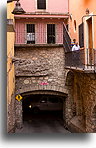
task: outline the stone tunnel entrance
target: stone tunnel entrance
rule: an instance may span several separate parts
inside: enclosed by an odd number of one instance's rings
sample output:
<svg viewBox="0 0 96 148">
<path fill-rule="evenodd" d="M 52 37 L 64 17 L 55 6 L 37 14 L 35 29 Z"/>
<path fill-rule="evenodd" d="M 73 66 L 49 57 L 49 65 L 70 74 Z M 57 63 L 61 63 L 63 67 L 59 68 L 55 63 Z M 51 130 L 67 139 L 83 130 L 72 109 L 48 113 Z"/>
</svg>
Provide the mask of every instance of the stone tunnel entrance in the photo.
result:
<svg viewBox="0 0 96 148">
<path fill-rule="evenodd" d="M 42 133 L 43 132 L 51 133 L 56 132 L 65 133 L 68 131 L 64 129 L 65 111 L 65 103 L 66 95 L 62 93 L 58 93 L 54 91 L 38 91 L 30 93 L 22 94 L 23 98 L 22 103 L 22 111 L 23 127 L 20 131 L 18 128 L 17 132 L 25 133 L 40 132 Z"/>
</svg>

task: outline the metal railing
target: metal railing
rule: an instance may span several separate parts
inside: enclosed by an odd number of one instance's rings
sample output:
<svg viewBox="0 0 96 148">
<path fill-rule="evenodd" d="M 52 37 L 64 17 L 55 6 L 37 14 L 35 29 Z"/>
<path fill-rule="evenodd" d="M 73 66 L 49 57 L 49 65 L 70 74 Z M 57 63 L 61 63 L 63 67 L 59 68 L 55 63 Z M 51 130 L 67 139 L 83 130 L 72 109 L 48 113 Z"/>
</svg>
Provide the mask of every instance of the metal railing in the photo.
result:
<svg viewBox="0 0 96 148">
<path fill-rule="evenodd" d="M 63 44 L 65 51 L 66 52 L 72 51 L 71 50 L 71 39 L 66 27 L 64 23 L 63 24 Z"/>
<path fill-rule="evenodd" d="M 75 68 L 77 69 L 78 68 L 85 70 L 95 70 L 96 72 L 96 49 L 86 48 L 88 49 L 82 49 L 75 51 L 70 51 L 65 53 L 65 65 L 66 67 Z"/>
<path fill-rule="evenodd" d="M 28 33 L 26 31 L 24 32 L 15 32 L 15 44 L 63 44 L 63 31 L 61 32 L 55 32 L 55 35 L 50 34 L 50 35 L 46 33 L 48 32 L 42 32 Z"/>
<path fill-rule="evenodd" d="M 72 69 L 74 68 L 75 69 L 89 70 L 96 71 L 96 49 L 90 48 L 86 48 L 86 49 L 84 48 L 76 51 L 72 51 L 71 43 L 71 39 L 69 34 L 66 28 L 65 24 L 63 24 L 63 44 L 65 52 L 65 67 Z"/>
</svg>

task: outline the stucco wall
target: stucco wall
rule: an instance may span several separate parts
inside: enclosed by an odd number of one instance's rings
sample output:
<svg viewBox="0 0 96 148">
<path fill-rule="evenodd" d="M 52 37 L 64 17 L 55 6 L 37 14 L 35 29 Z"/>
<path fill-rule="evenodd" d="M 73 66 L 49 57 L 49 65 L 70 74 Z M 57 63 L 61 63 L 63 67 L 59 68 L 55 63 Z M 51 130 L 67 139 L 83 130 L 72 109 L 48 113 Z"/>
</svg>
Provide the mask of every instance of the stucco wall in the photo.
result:
<svg viewBox="0 0 96 148">
<path fill-rule="evenodd" d="M 60 1 L 52 0 L 46 0 L 46 10 L 41 10 L 41 11 L 48 12 L 53 13 L 51 12 L 56 13 L 67 13 L 68 11 L 68 0 L 58 0 Z M 26 12 L 33 12 L 40 11 L 40 10 L 37 9 L 37 0 L 30 0 L 24 1 L 26 0 L 20 0 L 21 5 Z"/>
<path fill-rule="evenodd" d="M 72 39 L 76 38 L 78 42 L 79 38 L 78 29 L 78 27 L 82 22 L 82 18 L 85 14 L 86 16 L 86 10 L 88 7 L 89 11 L 89 15 L 93 14 L 96 15 L 96 10 L 95 6 L 96 2 L 95 0 L 73 0 L 75 1 L 71 0 L 69 2 L 69 11 L 72 17 L 73 18 L 69 20 L 69 29 L 70 35 Z M 93 20 L 93 38 L 95 39 L 93 39 L 95 42 L 96 38 L 96 29 L 95 24 L 96 20 L 96 16 L 92 18 Z M 74 20 L 76 20 L 76 30 L 75 32 L 74 25 Z M 96 43 L 94 42 L 94 48 L 96 48 Z M 85 40 L 85 47 L 86 45 L 86 39 Z M 87 26 L 84 27 L 87 28 Z M 86 34 L 85 37 L 86 38 Z"/>
<path fill-rule="evenodd" d="M 15 120 L 15 98 L 14 94 L 15 88 L 15 81 L 14 68 L 14 64 L 12 62 L 12 58 L 14 55 L 14 32 L 7 32 L 7 132 L 14 132 Z M 14 16 L 11 12 L 13 11 L 14 7 L 14 2 L 10 2 L 12 3 L 7 3 L 7 19 L 13 19 L 14 22 Z"/>
<path fill-rule="evenodd" d="M 63 42 L 63 19 L 57 20 L 59 19 L 42 19 L 44 20 L 40 19 L 16 19 L 15 23 L 16 23 L 15 29 L 16 28 L 15 44 L 26 44 L 27 42 L 27 28 L 26 24 L 35 24 L 35 44 L 46 44 L 47 42 L 47 24 L 55 24 L 55 42 L 58 44 L 62 44 Z"/>
</svg>

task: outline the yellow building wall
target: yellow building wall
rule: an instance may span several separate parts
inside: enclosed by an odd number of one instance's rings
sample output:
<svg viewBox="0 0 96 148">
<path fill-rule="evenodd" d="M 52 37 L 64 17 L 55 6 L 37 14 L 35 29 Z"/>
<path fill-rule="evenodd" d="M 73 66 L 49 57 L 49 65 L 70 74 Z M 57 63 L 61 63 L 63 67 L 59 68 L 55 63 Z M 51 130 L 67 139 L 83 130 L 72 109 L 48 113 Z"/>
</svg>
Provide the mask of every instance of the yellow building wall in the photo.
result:
<svg viewBox="0 0 96 148">
<path fill-rule="evenodd" d="M 15 100 L 14 93 L 15 95 L 15 77 L 14 68 L 14 64 L 12 62 L 12 57 L 14 57 L 14 46 L 15 32 L 9 32 L 9 30 L 7 30 L 7 132 L 9 132 L 7 133 L 14 132 L 15 126 L 15 108 L 14 104 Z M 7 3 L 7 19 L 13 19 L 13 23 L 14 21 L 14 16 L 11 12 L 13 11 L 14 7 L 14 2 L 9 2 L 11 3 Z"/>
<path fill-rule="evenodd" d="M 73 18 L 69 20 L 69 29 L 70 35 L 73 40 L 75 37 L 78 42 L 79 40 L 78 27 L 82 22 L 82 16 L 86 15 L 86 9 L 88 8 L 90 12 L 89 11 L 89 16 L 90 14 L 94 14 L 96 15 L 96 0 L 69 0 L 69 13 L 71 14 L 71 18 Z M 95 42 L 96 39 L 96 29 L 95 25 L 96 26 L 95 24 L 96 20 L 96 16 L 93 18 L 93 27 L 94 35 L 93 33 L 94 39 Z M 74 25 L 74 20 L 76 20 L 76 30 L 75 32 Z M 96 48 L 96 43 L 94 42 L 94 48 Z"/>
<path fill-rule="evenodd" d="M 11 101 L 11 97 L 13 93 L 14 95 L 15 83 L 14 80 L 15 82 L 14 73 L 14 64 L 12 64 L 12 57 L 14 57 L 14 32 L 7 32 L 7 102 L 9 105 Z M 14 7 L 14 2 L 10 2 L 12 3 L 7 3 L 7 19 L 13 19 L 14 22 L 14 16 L 11 12 L 13 11 Z"/>
</svg>

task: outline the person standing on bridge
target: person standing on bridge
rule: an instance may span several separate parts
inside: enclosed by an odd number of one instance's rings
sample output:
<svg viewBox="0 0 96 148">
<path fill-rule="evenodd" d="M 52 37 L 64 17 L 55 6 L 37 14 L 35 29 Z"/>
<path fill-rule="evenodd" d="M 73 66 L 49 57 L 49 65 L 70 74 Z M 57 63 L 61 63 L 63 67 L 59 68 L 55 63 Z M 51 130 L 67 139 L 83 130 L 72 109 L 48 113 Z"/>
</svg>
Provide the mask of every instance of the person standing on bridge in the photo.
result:
<svg viewBox="0 0 96 148">
<path fill-rule="evenodd" d="M 71 42 L 71 49 L 76 43 L 76 39 L 72 39 L 74 40 Z"/>
<path fill-rule="evenodd" d="M 80 45 L 79 47 L 78 42 L 76 42 L 76 44 L 72 47 L 72 51 L 80 50 Z"/>
<path fill-rule="evenodd" d="M 79 47 L 78 42 L 76 42 L 76 43 L 72 48 L 72 59 L 73 65 L 77 67 L 80 66 L 80 45 Z"/>
</svg>

